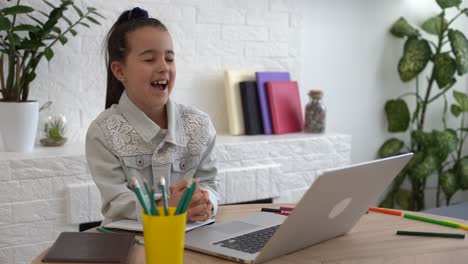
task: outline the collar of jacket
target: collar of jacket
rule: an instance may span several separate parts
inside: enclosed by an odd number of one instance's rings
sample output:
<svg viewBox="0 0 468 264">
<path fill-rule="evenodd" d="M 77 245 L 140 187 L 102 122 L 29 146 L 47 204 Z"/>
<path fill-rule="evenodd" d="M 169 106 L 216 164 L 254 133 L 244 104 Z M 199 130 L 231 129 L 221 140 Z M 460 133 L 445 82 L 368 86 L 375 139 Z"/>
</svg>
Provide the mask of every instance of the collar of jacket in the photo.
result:
<svg viewBox="0 0 468 264">
<path fill-rule="evenodd" d="M 129 123 L 146 142 L 149 142 L 160 132 L 161 128 L 154 122 L 140 109 L 133 103 L 125 92 L 124 92 L 120 98 L 118 106 L 120 110 Z M 179 111 L 178 105 L 169 98 L 166 104 L 167 110 L 168 129 L 164 141 L 171 143 L 178 146 L 185 147 L 187 146 L 187 142 L 184 129 L 182 124 L 181 115 Z"/>
</svg>

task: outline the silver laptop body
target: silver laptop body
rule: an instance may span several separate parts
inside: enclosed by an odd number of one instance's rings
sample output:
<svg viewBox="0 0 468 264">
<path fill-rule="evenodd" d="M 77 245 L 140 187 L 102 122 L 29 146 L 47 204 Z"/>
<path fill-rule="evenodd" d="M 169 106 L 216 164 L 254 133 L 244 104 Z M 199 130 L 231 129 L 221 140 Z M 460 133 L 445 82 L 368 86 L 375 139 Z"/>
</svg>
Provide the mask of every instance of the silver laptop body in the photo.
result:
<svg viewBox="0 0 468 264">
<path fill-rule="evenodd" d="M 310 246 L 345 234 L 354 226 L 370 206 L 374 206 L 386 188 L 411 158 L 413 153 L 363 163 L 326 171 L 319 176 L 297 204 L 294 210 L 288 217 L 273 213 L 259 212 L 228 221 L 207 226 L 186 233 L 185 248 L 194 250 L 243 263 L 260 263 Z M 234 240 L 233 238 L 268 228 L 272 229 L 272 227 L 279 225 L 274 234 L 260 251 L 255 253 L 249 253 L 223 246 Z"/>
</svg>

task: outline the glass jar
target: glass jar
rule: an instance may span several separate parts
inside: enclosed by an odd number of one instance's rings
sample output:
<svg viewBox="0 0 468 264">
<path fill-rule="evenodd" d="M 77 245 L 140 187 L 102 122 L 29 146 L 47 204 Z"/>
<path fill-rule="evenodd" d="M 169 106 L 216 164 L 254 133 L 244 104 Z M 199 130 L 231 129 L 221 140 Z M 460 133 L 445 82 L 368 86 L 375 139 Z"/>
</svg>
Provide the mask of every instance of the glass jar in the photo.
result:
<svg viewBox="0 0 468 264">
<path fill-rule="evenodd" d="M 38 135 L 39 143 L 44 146 L 62 146 L 67 141 L 66 134 L 67 124 L 67 120 L 65 116 L 61 114 L 54 112 L 53 107 L 51 107 L 52 103 L 49 101 L 41 107 L 39 114 L 39 128 Z"/>
<path fill-rule="evenodd" d="M 310 133 L 323 133 L 325 130 L 326 108 L 322 101 L 323 93 L 319 90 L 310 90 L 308 94 L 311 100 L 306 104 L 305 111 L 305 124 L 304 131 Z"/>
</svg>

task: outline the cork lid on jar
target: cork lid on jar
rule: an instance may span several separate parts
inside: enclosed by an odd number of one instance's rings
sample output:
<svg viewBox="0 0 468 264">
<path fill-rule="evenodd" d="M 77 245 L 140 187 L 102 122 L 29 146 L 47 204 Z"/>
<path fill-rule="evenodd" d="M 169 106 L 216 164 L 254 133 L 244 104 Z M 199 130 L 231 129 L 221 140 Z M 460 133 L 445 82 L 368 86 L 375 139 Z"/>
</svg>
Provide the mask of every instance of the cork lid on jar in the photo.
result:
<svg viewBox="0 0 468 264">
<path fill-rule="evenodd" d="M 309 97 L 318 99 L 322 98 L 323 94 L 323 92 L 319 90 L 310 90 L 308 94 L 309 96 Z"/>
</svg>

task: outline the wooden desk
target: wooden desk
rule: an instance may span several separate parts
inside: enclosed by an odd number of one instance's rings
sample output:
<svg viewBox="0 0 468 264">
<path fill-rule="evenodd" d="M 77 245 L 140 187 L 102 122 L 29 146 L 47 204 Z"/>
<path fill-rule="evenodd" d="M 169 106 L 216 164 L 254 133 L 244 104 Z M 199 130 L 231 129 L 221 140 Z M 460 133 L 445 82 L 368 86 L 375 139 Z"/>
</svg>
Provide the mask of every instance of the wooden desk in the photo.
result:
<svg viewBox="0 0 468 264">
<path fill-rule="evenodd" d="M 276 259 L 268 263 L 276 264 L 295 263 L 306 263 L 310 264 L 323 263 L 370 263 L 461 263 L 468 263 L 468 238 L 463 239 L 399 236 L 395 235 L 396 230 L 413 230 L 439 232 L 465 233 L 467 231 L 406 219 L 401 217 L 370 212 L 363 216 L 354 228 L 346 235 L 316 245 L 300 251 Z M 264 205 L 235 205 L 220 207 L 219 214 L 217 218 L 219 222 L 257 211 Z M 188 250 L 185 250 L 184 263 L 198 263 L 202 264 L 219 263 L 233 263 L 233 262 Z M 130 254 L 130 264 L 145 264 L 144 247 L 139 245 L 133 245 Z M 40 264 L 44 252 L 31 263 Z M 430 215 L 438 219 L 448 219 L 443 217 Z M 459 222 L 468 224 L 468 221 L 459 220 Z"/>
</svg>

